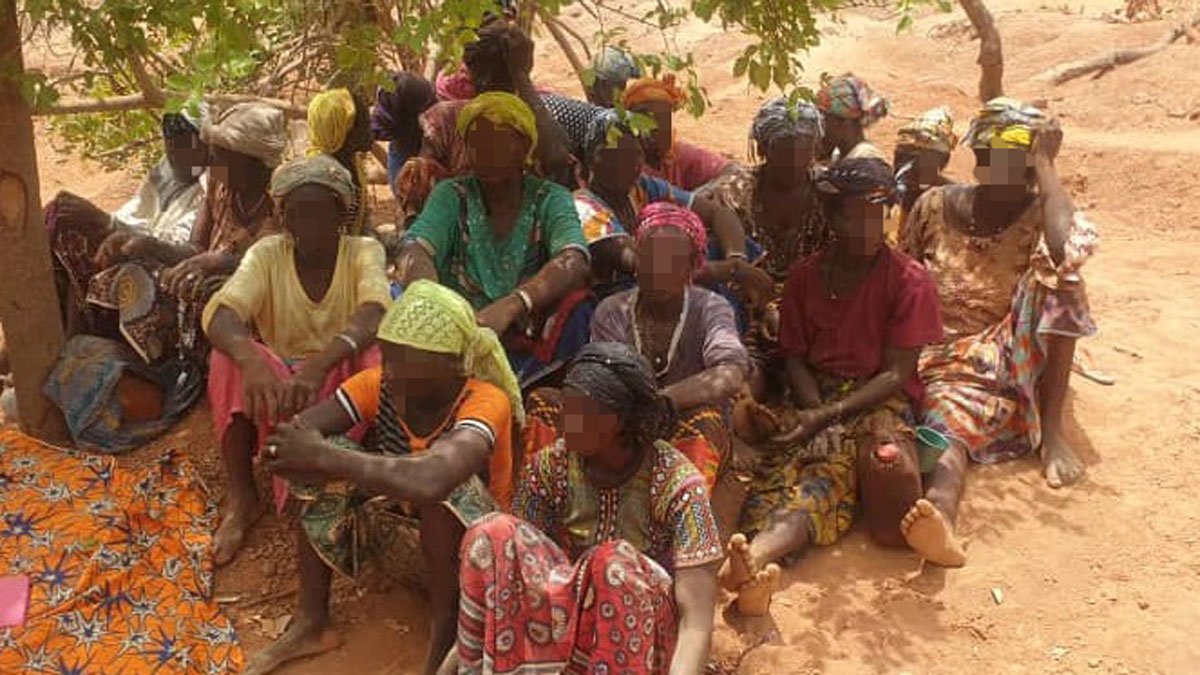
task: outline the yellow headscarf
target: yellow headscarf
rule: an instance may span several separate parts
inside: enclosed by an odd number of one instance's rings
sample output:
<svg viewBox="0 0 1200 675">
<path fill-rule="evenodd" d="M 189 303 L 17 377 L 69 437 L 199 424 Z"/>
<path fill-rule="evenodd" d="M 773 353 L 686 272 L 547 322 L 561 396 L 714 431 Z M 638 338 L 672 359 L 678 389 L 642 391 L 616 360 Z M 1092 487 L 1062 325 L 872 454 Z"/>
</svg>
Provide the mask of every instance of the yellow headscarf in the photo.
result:
<svg viewBox="0 0 1200 675">
<path fill-rule="evenodd" d="M 459 134 L 464 136 L 477 120 L 482 117 L 497 125 L 504 125 L 512 128 L 530 140 L 530 147 L 527 161 L 533 160 L 538 141 L 538 133 L 534 113 L 524 101 L 515 95 L 505 92 L 487 92 L 474 97 L 459 113 L 456 126 Z"/>
<path fill-rule="evenodd" d="M 350 92 L 343 88 L 322 92 L 312 99 L 308 108 L 307 119 L 309 134 L 309 147 L 307 153 L 310 157 L 319 154 L 334 154 L 341 150 L 355 121 L 356 105 Z"/>
<path fill-rule="evenodd" d="M 964 142 L 974 149 L 1030 149 L 1036 131 L 1047 123 L 1049 119 L 1045 113 L 1037 108 L 1012 98 L 998 97 L 988 102 L 973 121 Z"/>
<path fill-rule="evenodd" d="M 676 85 L 674 75 L 668 73 L 661 78 L 643 77 L 628 84 L 624 93 L 623 100 L 625 106 L 632 107 L 644 103 L 655 101 L 660 101 L 669 103 L 676 109 L 680 108 L 687 99 L 686 94 Z"/>
<path fill-rule="evenodd" d="M 517 424 L 524 424 L 524 413 L 519 385 L 499 340 L 493 330 L 477 325 L 474 311 L 468 302 L 454 291 L 428 280 L 419 280 L 408 285 L 400 299 L 393 303 L 380 323 L 377 335 L 379 340 L 435 353 L 461 355 L 465 371 L 469 376 L 495 385 L 508 395 Z"/>
</svg>

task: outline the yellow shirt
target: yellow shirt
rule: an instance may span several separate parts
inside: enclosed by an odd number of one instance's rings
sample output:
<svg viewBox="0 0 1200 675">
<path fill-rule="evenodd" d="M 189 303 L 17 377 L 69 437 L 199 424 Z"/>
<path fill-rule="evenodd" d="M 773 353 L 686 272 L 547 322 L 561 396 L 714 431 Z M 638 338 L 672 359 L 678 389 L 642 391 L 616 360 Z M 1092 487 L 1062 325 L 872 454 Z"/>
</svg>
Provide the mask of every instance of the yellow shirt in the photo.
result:
<svg viewBox="0 0 1200 675">
<path fill-rule="evenodd" d="M 306 359 L 320 352 L 346 327 L 357 308 L 366 303 L 378 303 L 386 308 L 391 299 L 385 268 L 385 251 L 378 241 L 370 237 L 342 236 L 335 271 L 326 295 L 317 302 L 312 301 L 305 292 L 296 271 L 293 242 L 288 234 L 276 234 L 264 237 L 249 248 L 232 277 L 209 301 L 203 313 L 202 324 L 207 334 L 214 314 L 220 306 L 228 307 L 255 330 L 264 343 L 282 358 L 292 360 Z"/>
</svg>

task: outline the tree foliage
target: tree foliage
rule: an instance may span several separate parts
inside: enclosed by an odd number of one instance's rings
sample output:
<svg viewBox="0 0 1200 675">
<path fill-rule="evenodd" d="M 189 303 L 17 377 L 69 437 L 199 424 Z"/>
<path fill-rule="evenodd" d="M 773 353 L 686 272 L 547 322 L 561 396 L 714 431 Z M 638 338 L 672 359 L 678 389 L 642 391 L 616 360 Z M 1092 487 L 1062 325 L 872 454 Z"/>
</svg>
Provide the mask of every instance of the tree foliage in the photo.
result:
<svg viewBox="0 0 1200 675">
<path fill-rule="evenodd" d="M 103 0 L 23 0 L 20 9 L 25 41 L 56 57 L 46 64 L 28 63 L 22 87 L 35 108 L 44 113 L 87 113 L 55 116 L 54 126 L 65 141 L 88 155 L 115 164 L 152 151 L 157 110 L 195 106 L 206 93 L 218 92 L 287 99 L 302 106 L 313 92 L 334 84 L 369 89 L 386 84 L 389 70 L 401 69 L 431 72 L 456 61 L 486 12 L 497 10 L 498 0 Z M 690 0 L 678 5 L 658 0 L 644 13 L 631 13 L 619 0 L 578 0 L 592 26 L 591 32 L 566 27 L 578 49 L 589 55 L 592 45 L 627 45 L 627 24 L 649 27 L 661 37 L 661 49 L 635 55 L 649 73 L 676 72 L 689 93 L 689 111 L 700 116 L 707 104 L 692 54 L 679 48 L 674 38 L 676 27 L 693 16 L 745 34 L 751 40 L 731 68 L 761 91 L 774 87 L 790 90 L 802 68 L 801 55 L 820 41 L 818 16 L 836 10 L 849 0 Z M 517 15 L 525 27 L 552 22 L 565 28 L 559 14 L 569 3 L 564 0 L 513 0 Z M 918 0 L 899 0 L 904 18 Z"/>
</svg>

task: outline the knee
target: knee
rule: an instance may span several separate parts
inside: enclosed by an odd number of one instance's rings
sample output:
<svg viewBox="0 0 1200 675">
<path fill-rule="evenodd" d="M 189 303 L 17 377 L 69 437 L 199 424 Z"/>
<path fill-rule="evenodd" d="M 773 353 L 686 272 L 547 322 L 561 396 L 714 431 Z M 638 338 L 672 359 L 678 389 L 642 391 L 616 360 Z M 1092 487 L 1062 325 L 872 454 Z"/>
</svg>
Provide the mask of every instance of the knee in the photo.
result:
<svg viewBox="0 0 1200 675">
<path fill-rule="evenodd" d="M 909 444 L 897 443 L 867 448 L 866 454 L 860 454 L 859 471 L 859 486 L 864 517 L 873 540 L 884 546 L 904 546 L 904 541 L 899 525 L 903 517 L 921 496 L 921 478 L 914 448 Z"/>
<path fill-rule="evenodd" d="M 467 550 L 475 543 L 481 541 L 501 541 L 511 536 L 517 529 L 521 522 L 517 517 L 503 513 L 493 513 L 484 517 L 468 528 L 462 538 L 462 550 Z"/>
</svg>

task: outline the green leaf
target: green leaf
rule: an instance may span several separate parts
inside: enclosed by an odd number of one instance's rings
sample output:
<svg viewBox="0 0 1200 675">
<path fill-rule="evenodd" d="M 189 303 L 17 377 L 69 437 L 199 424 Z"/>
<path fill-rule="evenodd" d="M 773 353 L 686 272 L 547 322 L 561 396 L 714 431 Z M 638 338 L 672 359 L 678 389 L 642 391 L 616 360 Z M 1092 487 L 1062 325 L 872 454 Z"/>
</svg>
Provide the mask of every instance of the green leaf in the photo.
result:
<svg viewBox="0 0 1200 675">
<path fill-rule="evenodd" d="M 896 29 L 896 33 L 899 34 L 910 29 L 914 20 L 912 14 L 904 14 L 898 24 Z"/>
<path fill-rule="evenodd" d="M 771 71 L 769 66 L 764 63 L 757 61 L 751 61 L 749 68 L 749 76 L 751 84 L 761 90 L 766 91 L 769 87 L 771 83 Z"/>
</svg>

